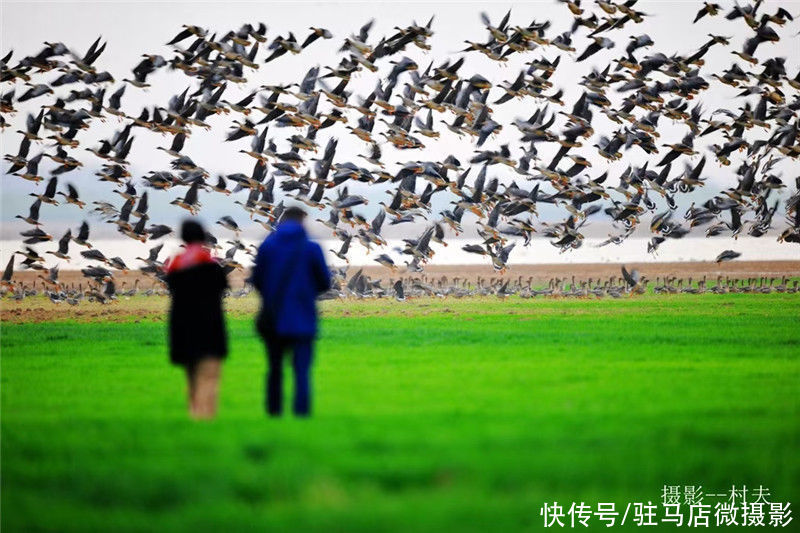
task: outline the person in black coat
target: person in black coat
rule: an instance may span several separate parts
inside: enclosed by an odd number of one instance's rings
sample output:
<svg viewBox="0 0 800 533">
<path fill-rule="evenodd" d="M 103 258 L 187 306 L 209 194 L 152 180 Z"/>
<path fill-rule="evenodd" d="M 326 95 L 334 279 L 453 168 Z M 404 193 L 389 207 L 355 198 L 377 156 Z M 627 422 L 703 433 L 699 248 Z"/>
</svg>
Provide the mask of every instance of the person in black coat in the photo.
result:
<svg viewBox="0 0 800 533">
<path fill-rule="evenodd" d="M 197 222 L 189 220 L 182 225 L 181 236 L 185 243 L 185 250 L 165 264 L 167 286 L 172 297 L 169 318 L 170 359 L 172 363 L 185 367 L 187 377 L 190 414 L 196 418 L 212 418 L 216 412 L 218 384 L 222 361 L 227 355 L 227 338 L 222 307 L 223 295 L 228 286 L 226 275 L 222 267 L 212 256 L 205 244 L 206 234 L 202 226 Z"/>
</svg>

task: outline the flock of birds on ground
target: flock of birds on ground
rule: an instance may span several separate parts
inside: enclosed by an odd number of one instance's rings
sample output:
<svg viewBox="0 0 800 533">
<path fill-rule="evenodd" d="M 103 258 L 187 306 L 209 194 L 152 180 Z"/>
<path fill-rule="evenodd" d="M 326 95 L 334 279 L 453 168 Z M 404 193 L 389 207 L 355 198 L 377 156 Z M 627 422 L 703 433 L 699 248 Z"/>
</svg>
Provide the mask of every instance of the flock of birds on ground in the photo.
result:
<svg viewBox="0 0 800 533">
<path fill-rule="evenodd" d="M 648 293 L 658 295 L 685 294 L 771 293 L 792 294 L 800 293 L 800 281 L 783 275 L 779 278 L 769 276 L 740 278 L 719 275 L 710 283 L 705 275 L 698 279 L 673 276 L 657 276 L 654 282 L 634 269 L 630 271 L 623 265 L 620 276 L 600 277 L 584 279 L 552 277 L 545 285 L 534 285 L 534 276 L 511 279 L 504 277 L 479 277 L 473 282 L 468 277 L 428 276 L 401 276 L 397 279 L 372 279 L 360 269 L 348 278 L 346 268 L 335 268 L 332 273 L 332 288 L 320 296 L 321 300 L 353 298 L 364 299 L 393 298 L 398 301 L 418 297 L 455 298 L 496 296 L 502 299 L 514 295 L 525 299 L 538 297 L 591 298 L 617 298 Z M 82 283 L 58 283 L 58 269 L 51 269 L 48 276 L 40 275 L 39 289 L 36 282 L 18 284 L 10 296 L 17 301 L 42 294 L 55 303 L 66 302 L 71 305 L 77 305 L 83 301 L 106 303 L 135 296 L 162 296 L 168 293 L 156 277 L 149 288 L 140 287 L 140 279 L 135 279 L 131 287 L 126 287 L 128 281 L 123 281 L 119 290 L 112 281 L 101 287 L 90 284 L 85 289 Z M 227 289 L 226 297 L 239 298 L 247 296 L 252 292 L 252 286 L 246 283 L 240 289 Z"/>
<path fill-rule="evenodd" d="M 334 37 L 325 28 L 313 27 L 301 43 L 292 32 L 268 38 L 266 24 L 246 25 L 223 34 L 188 24 L 169 42 L 171 57 L 145 53 L 129 78 L 119 80 L 94 65 L 107 47 L 100 37 L 82 54 L 60 42 L 48 42 L 38 54 L 14 60 L 13 50 L 0 59 L 0 128 L 21 102 L 40 103 L 39 112 L 29 113 L 16 153 L 5 154 L 7 179 L 25 179 L 36 185 L 29 211 L 16 216 L 30 227 L 21 233 L 23 248 L 12 255 L 2 278 L 2 290 L 20 298 L 36 289 L 14 286 L 15 255 L 21 256 L 19 268 L 39 270 L 52 300 L 77 303 L 84 294 L 105 302 L 117 296 L 113 273 L 132 269 L 119 257 L 108 257 L 91 243 L 88 220 L 54 237 L 40 222 L 41 207 L 88 210 L 134 241 L 151 244 L 137 269 L 159 280 L 163 277 L 160 240 L 174 229 L 149 218 L 150 195 L 181 191 L 170 203 L 194 216 L 201 208 L 200 195 L 243 195 L 232 203 L 243 211 L 221 217 L 216 223 L 233 236 L 223 242 L 209 233 L 209 245 L 223 251 L 220 259 L 227 271 L 247 268 L 236 257 L 256 252 L 239 238 L 245 219 L 273 230 L 289 198 L 325 213 L 317 217 L 342 243 L 333 253 L 346 262 L 353 239 L 369 250 L 388 246 L 381 234 L 385 223 L 425 228 L 403 240 L 407 273 L 420 273 L 449 234 L 460 235 L 464 215 L 474 215 L 480 242 L 462 246 L 464 251 L 488 257 L 497 271 L 505 272 L 512 250 L 538 232 L 562 252 L 579 248 L 585 240 L 581 230 L 591 217 L 607 216 L 616 231 L 602 245 L 623 243 L 649 214 L 649 252 L 696 229 L 709 237 L 764 236 L 778 224 L 778 242 L 800 244 L 800 175 L 784 183 L 775 165 L 800 157 L 800 72 L 791 77 L 783 57 L 755 58 L 755 53 L 782 39 L 776 30 L 795 19 L 785 8 L 766 9 L 761 0 L 725 9 L 705 1 L 693 20 L 715 17 L 748 32 L 740 47 L 727 36 L 712 34 L 699 49 L 686 53 L 647 52 L 654 42 L 646 33 L 621 42 L 613 40 L 623 27 L 634 27 L 648 17 L 635 0 L 623 2 L 557 0 L 571 13 L 571 28 L 558 34 L 548 21 L 512 22 L 510 10 L 499 22 L 481 14 L 487 34 L 442 64 L 421 66 L 404 54 L 412 46 L 428 51 L 434 21 L 395 28 L 393 35 L 375 38 L 371 21 L 337 44 L 341 57 L 339 64 L 311 68 L 298 83 L 252 87 L 244 98 L 225 99 L 230 86 L 248 87 L 246 75 L 267 64 L 274 65 Z M 408 278 L 385 287 L 360 272 L 350 277 L 338 271 L 335 294 L 375 295 L 488 293 L 505 294 L 618 295 L 642 290 L 644 279 L 626 272 L 619 279 L 588 280 L 566 286 L 555 280 L 542 290 L 521 281 L 487 281 L 467 287 L 457 279 L 443 286 Z M 233 143 L 253 159 L 252 171 L 212 175 L 183 149 L 194 131 L 229 127 L 220 142 Z M 162 69 L 184 72 L 191 84 L 166 102 L 136 111 L 122 106 L 126 91 L 146 91 L 154 73 Z M 605 50 L 617 57 L 580 78 L 581 96 L 568 104 L 550 79 L 561 64 L 582 62 Z M 162 135 L 167 140 L 159 148 L 172 159 L 168 167 L 133 177 L 129 169 L 135 139 L 142 135 Z M 515 77 L 495 84 L 479 73 L 462 73 L 466 54 L 482 54 L 500 66 L 519 55 L 530 59 Z M 707 200 L 679 213 L 679 198 L 705 185 L 707 163 L 731 169 L 731 186 Z M 445 128 L 475 148 L 468 162 L 451 155 L 435 160 L 415 160 L 413 153 L 439 138 Z M 95 175 L 123 199 L 118 206 L 108 196 L 88 206 L 68 174 L 85 165 L 99 167 Z M 76 247 L 92 265 L 82 269 L 88 288 L 65 290 L 58 281 L 59 265 L 45 266 L 46 255 L 68 262 Z M 610 163 L 635 150 L 651 156 L 643 166 L 629 165 L 614 181 L 607 171 L 593 172 L 587 146 Z M 350 191 L 352 183 L 385 188 L 391 197 L 371 220 L 359 213 L 369 199 Z M 698 98 L 714 84 L 734 88 L 741 105 L 736 109 L 706 107 Z M 702 71 L 706 54 L 719 47 L 737 56 L 729 69 L 709 74 Z M 495 120 L 494 111 L 510 101 L 525 102 L 531 113 L 505 125 Z M 121 128 L 93 145 L 80 138 L 95 123 L 116 120 Z M 374 91 L 360 96 L 347 91 L 350 80 L 367 71 L 378 74 Z M 774 284 L 763 280 L 717 281 L 716 291 L 761 290 Z M 339 141 L 364 143 L 359 163 L 336 158 Z M 563 208 L 565 220 L 555 223 L 537 221 L 537 204 Z M 667 122 L 684 126 L 685 135 L 679 142 L 663 143 L 658 128 Z M 520 131 L 517 146 L 492 142 L 503 127 Z M 660 292 L 713 289 L 662 280 Z M 449 208 L 434 213 L 430 201 L 439 194 L 452 197 Z M 58 245 L 41 256 L 33 246 L 57 239 Z M 410 157 L 395 164 L 383 156 L 387 149 Z M 399 266 L 382 252 L 374 260 L 394 270 Z M 504 184 L 495 175 L 500 167 L 517 177 Z M 725 249 L 716 261 L 734 260 L 740 253 Z M 49 177 L 42 175 L 43 157 L 53 161 Z M 316 141 L 321 130 L 331 129 L 326 143 Z M 601 122 L 611 124 L 596 136 L 594 128 Z"/>
</svg>

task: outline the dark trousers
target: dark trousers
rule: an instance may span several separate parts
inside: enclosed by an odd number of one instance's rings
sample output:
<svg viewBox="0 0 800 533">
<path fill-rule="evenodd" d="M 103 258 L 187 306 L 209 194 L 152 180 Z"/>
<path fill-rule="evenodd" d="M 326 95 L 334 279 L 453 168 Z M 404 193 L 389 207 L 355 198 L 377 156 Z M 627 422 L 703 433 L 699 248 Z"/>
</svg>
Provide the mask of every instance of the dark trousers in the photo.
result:
<svg viewBox="0 0 800 533">
<path fill-rule="evenodd" d="M 312 339 L 275 338 L 271 338 L 266 341 L 268 357 L 267 388 L 267 411 L 270 416 L 278 416 L 282 413 L 283 381 L 283 355 L 287 348 L 293 348 L 293 355 L 292 359 L 295 389 L 293 407 L 294 413 L 299 416 L 310 416 L 311 399 L 310 382 L 310 369 L 312 361 Z"/>
</svg>

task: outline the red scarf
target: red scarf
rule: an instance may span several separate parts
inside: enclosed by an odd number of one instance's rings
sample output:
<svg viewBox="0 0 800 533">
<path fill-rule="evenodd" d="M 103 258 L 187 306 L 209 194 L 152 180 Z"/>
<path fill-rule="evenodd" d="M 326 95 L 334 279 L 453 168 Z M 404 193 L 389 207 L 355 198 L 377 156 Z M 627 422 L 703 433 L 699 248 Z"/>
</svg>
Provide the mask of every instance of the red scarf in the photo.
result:
<svg viewBox="0 0 800 533">
<path fill-rule="evenodd" d="M 165 267 L 167 274 L 193 267 L 202 264 L 215 262 L 209 250 L 201 244 L 195 243 L 187 244 L 184 251 L 167 261 Z"/>
</svg>

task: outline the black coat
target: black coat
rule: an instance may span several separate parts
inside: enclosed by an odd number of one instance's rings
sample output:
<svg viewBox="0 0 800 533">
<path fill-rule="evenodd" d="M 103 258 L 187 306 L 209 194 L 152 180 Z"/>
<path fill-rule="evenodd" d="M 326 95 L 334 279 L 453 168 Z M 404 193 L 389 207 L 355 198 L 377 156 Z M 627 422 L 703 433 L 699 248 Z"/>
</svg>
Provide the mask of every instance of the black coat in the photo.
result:
<svg viewBox="0 0 800 533">
<path fill-rule="evenodd" d="M 169 290 L 172 296 L 169 321 L 170 357 L 173 364 L 187 365 L 205 357 L 224 358 L 227 354 L 227 337 L 222 308 L 223 293 L 228 286 L 226 276 L 221 266 L 216 263 L 205 263 L 172 272 L 167 275 L 166 279 Z"/>
</svg>

